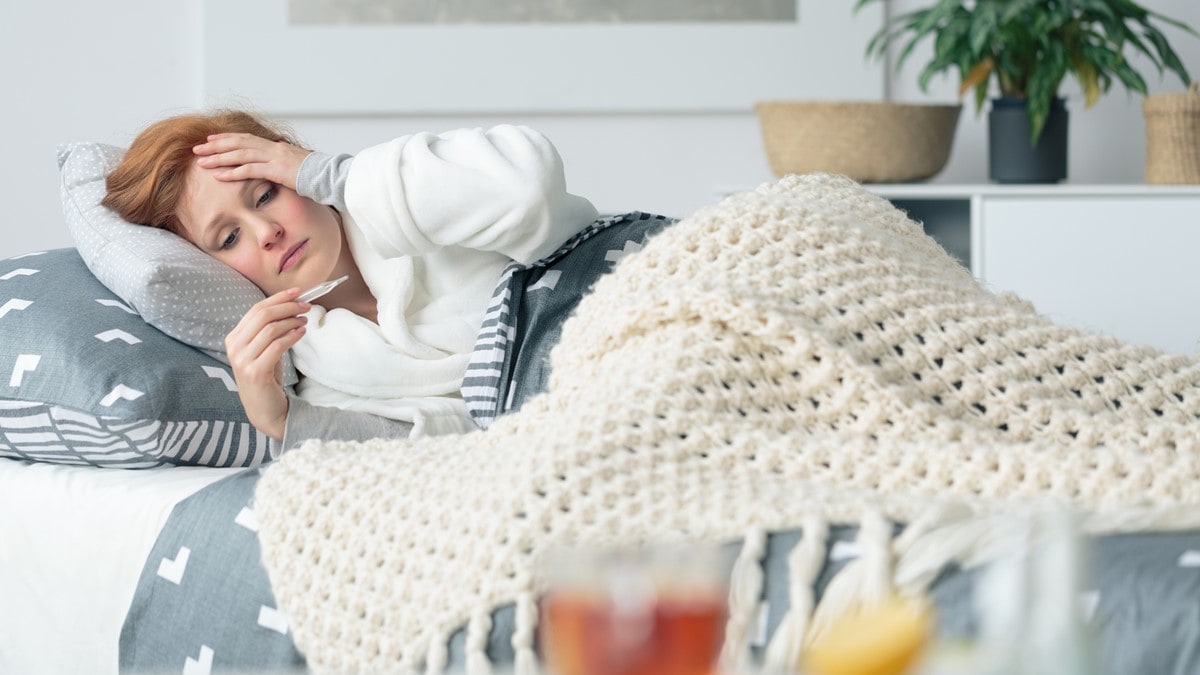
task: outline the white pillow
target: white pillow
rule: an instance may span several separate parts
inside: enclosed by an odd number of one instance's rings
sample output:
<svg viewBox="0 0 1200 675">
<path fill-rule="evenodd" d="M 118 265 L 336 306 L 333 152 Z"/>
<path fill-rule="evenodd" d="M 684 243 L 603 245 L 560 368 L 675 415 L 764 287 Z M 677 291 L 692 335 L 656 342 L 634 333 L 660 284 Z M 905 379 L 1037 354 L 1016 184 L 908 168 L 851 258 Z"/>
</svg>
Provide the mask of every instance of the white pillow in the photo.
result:
<svg viewBox="0 0 1200 675">
<path fill-rule="evenodd" d="M 148 323 L 177 340 L 200 349 L 227 363 L 223 339 L 250 307 L 265 295 L 251 282 L 231 268 L 203 253 L 189 242 L 165 230 L 127 222 L 100 204 L 106 192 L 105 177 L 118 163 L 124 151 L 119 147 L 98 143 L 70 143 L 58 147 L 62 204 L 67 226 L 87 267 L 104 285 L 133 308 Z M 285 357 L 285 382 L 290 385 L 297 379 L 289 357 Z"/>
</svg>

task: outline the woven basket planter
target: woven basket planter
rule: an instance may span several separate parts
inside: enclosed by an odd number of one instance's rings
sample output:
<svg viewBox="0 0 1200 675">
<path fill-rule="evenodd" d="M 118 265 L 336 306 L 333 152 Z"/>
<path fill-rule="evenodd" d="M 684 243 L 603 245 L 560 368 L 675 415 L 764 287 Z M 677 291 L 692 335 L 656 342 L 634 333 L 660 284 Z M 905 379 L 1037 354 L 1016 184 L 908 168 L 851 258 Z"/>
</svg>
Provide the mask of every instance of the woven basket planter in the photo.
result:
<svg viewBox="0 0 1200 675">
<path fill-rule="evenodd" d="M 921 180 L 934 175 L 945 166 L 953 141 L 962 105 L 924 105 L 875 102 L 765 101 L 756 105 L 769 165 L 777 177 L 791 173 L 826 172 L 841 174 L 860 182 L 904 182 Z"/>
<path fill-rule="evenodd" d="M 1159 94 L 1148 96 L 1143 103 L 1146 133 L 1146 154 L 1145 181 L 1152 184 L 1200 184 L 1200 82 L 1193 82 L 1189 92 L 1172 94 Z"/>
</svg>

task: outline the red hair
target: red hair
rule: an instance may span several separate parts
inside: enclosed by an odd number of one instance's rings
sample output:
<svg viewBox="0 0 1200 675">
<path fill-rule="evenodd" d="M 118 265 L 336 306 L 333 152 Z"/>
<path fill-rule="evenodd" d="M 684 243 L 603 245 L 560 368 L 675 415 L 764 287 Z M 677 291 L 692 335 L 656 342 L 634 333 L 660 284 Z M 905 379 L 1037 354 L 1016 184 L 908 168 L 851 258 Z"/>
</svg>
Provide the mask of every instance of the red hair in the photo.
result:
<svg viewBox="0 0 1200 675">
<path fill-rule="evenodd" d="M 180 115 L 161 120 L 149 126 L 136 137 L 118 165 L 106 178 L 107 193 L 101 203 L 129 222 L 165 229 L 181 236 L 186 236 L 176 212 L 185 184 L 187 174 L 197 157 L 192 150 L 194 146 L 204 143 L 209 135 L 220 133 L 248 133 L 273 141 L 283 141 L 299 146 L 288 130 L 242 110 L 218 110 L 212 112 Z"/>
</svg>

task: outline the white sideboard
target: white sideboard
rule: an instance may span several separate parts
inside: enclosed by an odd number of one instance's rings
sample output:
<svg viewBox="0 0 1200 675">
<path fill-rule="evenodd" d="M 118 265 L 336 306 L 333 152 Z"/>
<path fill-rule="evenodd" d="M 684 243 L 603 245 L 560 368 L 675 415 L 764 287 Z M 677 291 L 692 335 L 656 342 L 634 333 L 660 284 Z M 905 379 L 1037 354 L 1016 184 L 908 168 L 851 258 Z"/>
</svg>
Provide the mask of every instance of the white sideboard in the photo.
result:
<svg viewBox="0 0 1200 675">
<path fill-rule="evenodd" d="M 1033 302 L 1039 312 L 1061 322 L 1176 353 L 1200 352 L 1200 186 L 1094 185 L 964 185 L 912 184 L 865 186 L 905 210 L 991 289 L 1012 291 Z"/>
</svg>

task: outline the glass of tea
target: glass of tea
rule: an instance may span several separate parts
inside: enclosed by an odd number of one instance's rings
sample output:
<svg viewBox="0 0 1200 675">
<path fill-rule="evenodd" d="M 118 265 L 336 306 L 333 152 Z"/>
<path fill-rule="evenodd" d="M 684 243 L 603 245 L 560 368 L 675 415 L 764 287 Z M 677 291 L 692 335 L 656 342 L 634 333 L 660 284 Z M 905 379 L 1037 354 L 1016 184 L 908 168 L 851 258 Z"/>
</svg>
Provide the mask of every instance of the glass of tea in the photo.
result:
<svg viewBox="0 0 1200 675">
<path fill-rule="evenodd" d="M 541 566 L 547 589 L 541 601 L 539 647 L 548 675 L 711 675 L 717 672 L 727 614 L 727 569 L 718 547 L 702 545 L 665 545 L 635 549 L 613 550 L 563 550 L 548 554 Z"/>
</svg>

